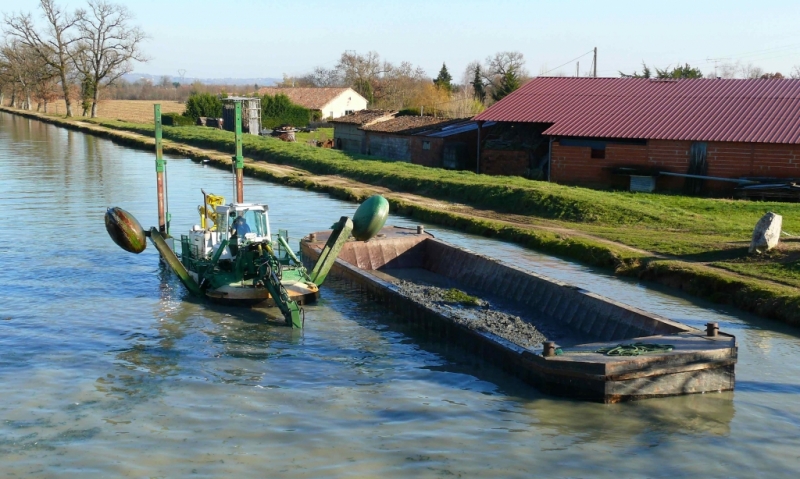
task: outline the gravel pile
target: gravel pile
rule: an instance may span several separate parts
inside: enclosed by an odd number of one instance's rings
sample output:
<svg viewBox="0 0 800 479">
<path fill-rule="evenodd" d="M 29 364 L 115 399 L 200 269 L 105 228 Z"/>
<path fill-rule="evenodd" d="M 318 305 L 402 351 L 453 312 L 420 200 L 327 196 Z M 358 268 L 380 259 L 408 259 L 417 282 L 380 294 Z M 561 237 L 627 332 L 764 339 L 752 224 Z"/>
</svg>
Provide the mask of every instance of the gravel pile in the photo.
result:
<svg viewBox="0 0 800 479">
<path fill-rule="evenodd" d="M 453 296 L 451 290 L 433 286 L 401 280 L 395 283 L 402 294 L 443 314 L 457 322 L 473 329 L 492 333 L 520 346 L 531 348 L 541 344 L 547 338 L 534 325 L 522 319 L 518 316 L 493 308 L 491 304 L 483 299 L 477 298 L 476 305 L 459 303 L 447 299 Z"/>
</svg>

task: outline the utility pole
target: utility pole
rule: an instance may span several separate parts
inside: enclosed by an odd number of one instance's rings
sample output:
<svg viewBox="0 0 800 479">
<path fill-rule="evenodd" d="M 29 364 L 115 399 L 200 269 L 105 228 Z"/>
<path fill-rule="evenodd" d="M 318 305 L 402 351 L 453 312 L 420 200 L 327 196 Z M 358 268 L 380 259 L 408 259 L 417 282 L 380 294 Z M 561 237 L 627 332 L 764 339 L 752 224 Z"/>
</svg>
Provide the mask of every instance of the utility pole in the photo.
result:
<svg viewBox="0 0 800 479">
<path fill-rule="evenodd" d="M 717 73 L 717 69 L 718 63 L 722 61 L 727 61 L 731 59 L 729 58 L 708 58 L 705 60 L 709 61 L 713 61 L 714 63 L 714 79 L 718 78 Z"/>
<path fill-rule="evenodd" d="M 597 76 L 597 47 L 594 47 L 593 52 L 593 77 L 596 78 Z"/>
<path fill-rule="evenodd" d="M 579 65 L 580 61 L 576 62 L 576 77 L 579 77 L 580 75 L 580 70 Z"/>
</svg>

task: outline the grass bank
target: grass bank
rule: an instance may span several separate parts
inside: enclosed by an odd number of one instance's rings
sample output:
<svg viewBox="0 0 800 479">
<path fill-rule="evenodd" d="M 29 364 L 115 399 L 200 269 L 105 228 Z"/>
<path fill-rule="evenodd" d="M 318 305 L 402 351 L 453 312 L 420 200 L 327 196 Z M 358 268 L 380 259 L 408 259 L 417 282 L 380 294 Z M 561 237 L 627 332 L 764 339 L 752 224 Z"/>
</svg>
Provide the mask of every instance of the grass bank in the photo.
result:
<svg viewBox="0 0 800 479">
<path fill-rule="evenodd" d="M 599 191 L 532 181 L 516 177 L 497 177 L 428 168 L 401 162 L 391 162 L 267 138 L 244 136 L 244 155 L 257 161 L 246 165 L 246 174 L 296 186 L 323 190 L 343 198 L 358 200 L 378 188 L 392 190 L 387 196 L 394 210 L 427 221 L 509 241 L 566 258 L 667 284 L 695 295 L 794 324 L 800 324 L 800 298 L 795 287 L 800 286 L 800 244 L 788 240 L 777 252 L 756 259 L 745 255 L 753 225 L 763 213 L 770 210 L 784 215 L 784 230 L 800 233 L 800 205 L 784 203 L 762 203 L 653 194 Z M 199 127 L 164 127 L 164 138 L 177 143 L 228 153 L 234 149 L 232 133 Z M 152 137 L 152 125 L 99 119 L 89 122 L 115 131 L 91 131 L 134 146 L 151 147 L 153 141 L 121 134 L 126 131 Z M 337 175 L 365 184 L 353 186 L 314 175 Z M 266 167 L 270 165 L 288 165 L 305 170 L 288 174 Z M 77 121 L 49 118 L 51 122 L 74 128 L 82 128 Z M 226 168 L 230 153 L 206 158 Z M 413 199 L 421 197 L 441 200 L 451 206 L 433 205 Z M 177 150 L 179 154 L 197 157 L 204 154 Z M 465 207 L 452 206 L 451 202 L 462 203 Z"/>
</svg>

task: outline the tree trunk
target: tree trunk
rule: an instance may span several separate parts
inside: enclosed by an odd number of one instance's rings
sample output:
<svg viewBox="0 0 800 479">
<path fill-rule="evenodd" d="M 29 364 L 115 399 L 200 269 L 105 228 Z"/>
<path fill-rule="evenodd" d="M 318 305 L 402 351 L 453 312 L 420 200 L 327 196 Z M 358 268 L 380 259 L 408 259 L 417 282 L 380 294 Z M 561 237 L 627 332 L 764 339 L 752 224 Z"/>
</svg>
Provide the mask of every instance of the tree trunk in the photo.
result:
<svg viewBox="0 0 800 479">
<path fill-rule="evenodd" d="M 94 89 L 92 101 L 91 114 L 91 118 L 96 118 L 97 116 L 97 105 L 99 97 L 99 91 L 98 84 L 96 84 Z"/>
<path fill-rule="evenodd" d="M 16 108 L 16 90 L 12 90 L 11 102 L 10 107 L 12 108 Z"/>
<path fill-rule="evenodd" d="M 60 74 L 63 93 L 66 106 L 66 117 L 73 117 L 72 109 L 72 105 L 69 93 L 69 84 L 66 77 L 66 70 L 61 68 Z"/>
<path fill-rule="evenodd" d="M 30 111 L 32 110 L 32 104 L 31 97 L 29 92 L 26 92 L 25 104 L 25 108 L 23 109 Z"/>
</svg>

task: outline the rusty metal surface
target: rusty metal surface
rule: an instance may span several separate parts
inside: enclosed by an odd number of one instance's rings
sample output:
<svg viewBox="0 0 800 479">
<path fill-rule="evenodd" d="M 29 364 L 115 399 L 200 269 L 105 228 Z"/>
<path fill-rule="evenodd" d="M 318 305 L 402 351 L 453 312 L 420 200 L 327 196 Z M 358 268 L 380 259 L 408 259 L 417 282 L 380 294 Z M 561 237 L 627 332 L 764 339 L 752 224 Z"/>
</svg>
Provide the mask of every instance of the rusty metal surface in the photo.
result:
<svg viewBox="0 0 800 479">
<path fill-rule="evenodd" d="M 701 79 L 663 80 L 616 78 L 561 78 L 541 77 L 533 79 L 474 118 L 481 121 L 553 123 L 544 133 L 548 135 L 613 138 L 776 143 L 800 144 L 800 80 L 722 79 Z"/>
<path fill-rule="evenodd" d="M 236 203 L 244 203 L 243 190 L 243 170 L 237 168 L 236 173 Z"/>
<path fill-rule="evenodd" d="M 384 227 L 377 237 L 367 242 L 355 241 L 347 241 L 339 254 L 338 258 L 365 270 L 373 270 L 381 268 L 408 268 L 421 267 L 424 256 L 424 241 L 433 237 L 428 233 L 422 232 L 418 234 L 416 229 L 393 227 Z M 330 231 L 312 233 L 314 237 L 313 245 L 324 245 L 330 235 Z"/>
</svg>

